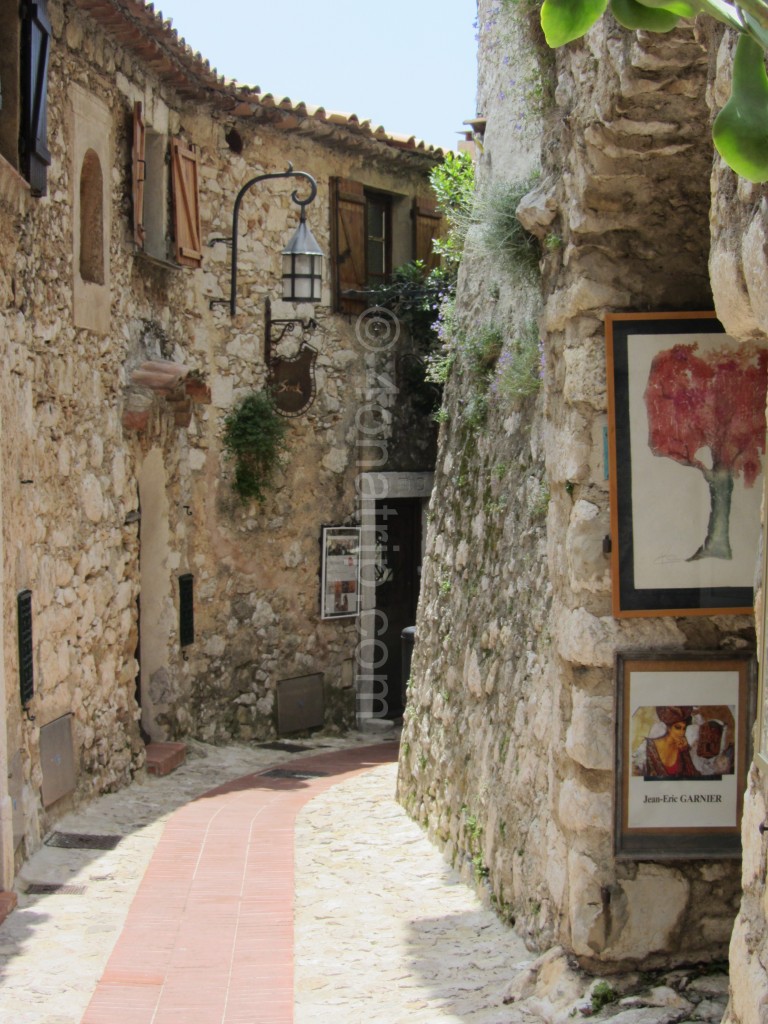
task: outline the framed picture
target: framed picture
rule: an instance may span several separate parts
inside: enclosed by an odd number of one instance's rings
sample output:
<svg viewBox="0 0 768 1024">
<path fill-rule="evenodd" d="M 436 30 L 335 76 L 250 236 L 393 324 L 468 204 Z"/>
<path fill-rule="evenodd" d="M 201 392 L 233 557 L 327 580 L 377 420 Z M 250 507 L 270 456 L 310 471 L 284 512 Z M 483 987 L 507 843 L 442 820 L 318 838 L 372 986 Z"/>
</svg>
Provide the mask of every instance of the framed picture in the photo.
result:
<svg viewBox="0 0 768 1024">
<path fill-rule="evenodd" d="M 357 616 L 359 610 L 360 588 L 360 543 L 361 531 L 359 527 L 324 526 L 322 530 L 321 547 L 322 561 L 321 584 L 321 619 L 334 619 Z"/>
<path fill-rule="evenodd" d="M 756 660 L 752 652 L 629 652 L 616 654 L 617 695 L 615 821 L 615 850 L 617 858 L 639 860 L 739 857 L 741 853 L 740 828 L 747 767 L 752 757 L 749 747 L 755 700 Z"/>
<path fill-rule="evenodd" d="M 613 613 L 616 617 L 752 613 L 753 583 L 760 530 L 760 506 L 765 448 L 765 413 L 768 349 L 755 343 L 737 343 L 726 335 L 713 313 L 607 314 L 606 318 L 611 515 Z"/>
</svg>

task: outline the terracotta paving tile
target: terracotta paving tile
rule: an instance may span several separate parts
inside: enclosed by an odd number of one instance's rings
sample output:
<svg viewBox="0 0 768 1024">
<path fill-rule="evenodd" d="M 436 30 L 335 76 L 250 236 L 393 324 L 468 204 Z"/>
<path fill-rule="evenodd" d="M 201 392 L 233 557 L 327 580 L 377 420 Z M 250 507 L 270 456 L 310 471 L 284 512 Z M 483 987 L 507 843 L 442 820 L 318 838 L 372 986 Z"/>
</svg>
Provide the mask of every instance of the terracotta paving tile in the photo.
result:
<svg viewBox="0 0 768 1024">
<path fill-rule="evenodd" d="M 278 779 L 255 773 L 221 786 L 176 811 L 167 824 L 129 911 L 127 921 L 81 1024 L 238 1024 L 293 1024 L 293 851 L 295 815 L 311 798 L 366 769 L 397 759 L 397 745 L 388 743 L 372 747 L 314 755 L 289 762 L 294 770 L 316 770 L 327 774 L 315 779 Z"/>
</svg>

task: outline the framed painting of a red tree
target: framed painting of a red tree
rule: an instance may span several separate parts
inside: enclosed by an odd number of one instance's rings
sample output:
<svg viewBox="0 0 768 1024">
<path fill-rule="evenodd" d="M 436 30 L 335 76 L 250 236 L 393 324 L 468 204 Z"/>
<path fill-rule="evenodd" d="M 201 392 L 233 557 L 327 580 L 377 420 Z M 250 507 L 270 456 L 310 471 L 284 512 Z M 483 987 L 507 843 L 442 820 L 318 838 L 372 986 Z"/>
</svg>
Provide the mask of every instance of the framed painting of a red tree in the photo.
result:
<svg viewBox="0 0 768 1024">
<path fill-rule="evenodd" d="M 755 342 L 739 343 L 727 336 L 712 312 L 649 314 L 608 314 L 606 322 L 609 421 L 613 612 L 616 617 L 751 613 L 753 606 L 753 587 L 760 531 L 760 506 L 766 443 L 765 407 L 768 382 L 768 348 Z"/>
</svg>

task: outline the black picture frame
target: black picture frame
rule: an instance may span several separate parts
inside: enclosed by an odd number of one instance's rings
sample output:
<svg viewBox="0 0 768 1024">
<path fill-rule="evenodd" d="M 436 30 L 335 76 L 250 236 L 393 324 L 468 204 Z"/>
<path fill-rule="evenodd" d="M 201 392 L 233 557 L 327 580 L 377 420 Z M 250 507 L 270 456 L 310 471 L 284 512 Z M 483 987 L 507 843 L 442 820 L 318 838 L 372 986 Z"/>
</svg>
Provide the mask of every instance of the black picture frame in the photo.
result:
<svg viewBox="0 0 768 1024">
<path fill-rule="evenodd" d="M 605 320 L 609 426 L 612 586 L 612 610 L 615 617 L 678 615 L 752 614 L 754 567 L 760 533 L 759 514 L 762 483 L 762 459 L 758 478 L 748 486 L 745 478 L 732 481 L 732 500 L 728 512 L 734 553 L 726 558 L 700 555 L 711 509 L 704 476 L 697 468 L 672 457 L 660 458 L 651 445 L 650 414 L 643 401 L 658 357 L 689 349 L 706 357 L 741 346 L 727 335 L 713 312 L 631 313 L 607 314 Z M 764 454 L 765 430 L 763 400 L 762 444 Z M 765 346 L 754 345 L 757 359 Z"/>
<path fill-rule="evenodd" d="M 757 666 L 755 653 L 746 651 L 668 652 L 670 651 L 624 651 L 616 654 L 617 717 L 614 809 L 615 839 L 614 848 L 617 859 L 640 860 L 734 858 L 741 857 L 741 821 L 747 770 L 752 758 L 751 737 L 755 713 Z M 677 762 L 668 767 L 663 760 L 682 724 L 685 749 L 679 750 Z"/>
</svg>

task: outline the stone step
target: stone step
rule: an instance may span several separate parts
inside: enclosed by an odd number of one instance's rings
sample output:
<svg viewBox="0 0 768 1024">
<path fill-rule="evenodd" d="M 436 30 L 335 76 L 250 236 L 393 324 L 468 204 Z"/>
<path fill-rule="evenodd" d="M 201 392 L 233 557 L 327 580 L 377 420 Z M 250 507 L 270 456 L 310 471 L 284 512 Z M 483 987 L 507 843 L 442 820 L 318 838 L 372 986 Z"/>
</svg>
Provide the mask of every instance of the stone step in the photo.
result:
<svg viewBox="0 0 768 1024">
<path fill-rule="evenodd" d="M 146 766 L 149 773 L 154 775 L 161 776 L 169 774 L 186 760 L 187 746 L 184 742 L 151 742 L 146 747 Z"/>
</svg>

